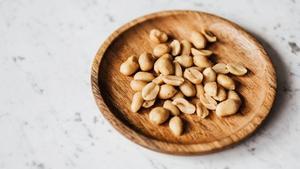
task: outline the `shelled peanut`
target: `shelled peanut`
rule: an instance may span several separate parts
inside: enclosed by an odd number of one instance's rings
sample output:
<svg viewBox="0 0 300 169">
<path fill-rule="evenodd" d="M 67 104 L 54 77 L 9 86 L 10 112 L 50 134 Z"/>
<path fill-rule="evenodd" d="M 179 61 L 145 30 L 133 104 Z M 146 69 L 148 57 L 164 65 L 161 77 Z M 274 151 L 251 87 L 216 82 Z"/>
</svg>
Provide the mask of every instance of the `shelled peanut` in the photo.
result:
<svg viewBox="0 0 300 169">
<path fill-rule="evenodd" d="M 125 62 L 120 65 L 120 72 L 125 75 L 129 76 L 133 75 L 133 79 L 130 83 L 130 86 L 135 93 L 132 98 L 131 109 L 132 112 L 137 112 L 142 108 L 149 108 L 154 107 L 149 113 L 149 119 L 154 125 L 159 125 L 169 120 L 169 127 L 171 132 L 176 136 L 180 136 L 183 132 L 184 123 L 180 116 L 189 115 L 196 113 L 200 118 L 206 118 L 211 112 L 215 112 L 218 117 L 222 117 L 232 115 L 238 112 L 242 101 L 239 95 L 235 90 L 236 86 L 234 81 L 230 75 L 241 76 L 246 74 L 247 70 L 242 64 L 236 63 L 213 63 L 209 57 L 214 54 L 211 50 L 205 48 L 210 44 L 217 41 L 217 37 L 211 32 L 207 30 L 197 31 L 191 31 L 189 39 L 178 40 L 176 39 L 171 40 L 166 33 L 154 28 L 149 34 L 149 39 L 154 46 L 152 53 L 144 52 L 140 56 L 132 55 Z M 157 100 L 164 100 L 163 106 L 156 106 Z M 196 100 L 196 102 L 191 102 L 191 100 Z"/>
</svg>

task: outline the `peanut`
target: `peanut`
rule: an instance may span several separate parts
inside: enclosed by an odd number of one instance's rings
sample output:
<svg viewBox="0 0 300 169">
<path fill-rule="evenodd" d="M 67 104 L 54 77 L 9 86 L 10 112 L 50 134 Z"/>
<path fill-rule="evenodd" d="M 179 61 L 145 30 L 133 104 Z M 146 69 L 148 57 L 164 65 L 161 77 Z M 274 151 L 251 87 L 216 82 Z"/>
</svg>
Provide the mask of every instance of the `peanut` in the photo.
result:
<svg viewBox="0 0 300 169">
<path fill-rule="evenodd" d="M 145 100 L 142 106 L 142 107 L 147 108 L 149 108 L 153 106 L 156 100 L 147 100 L 146 102 Z"/>
<path fill-rule="evenodd" d="M 180 117 L 176 116 L 175 116 L 171 118 L 169 122 L 169 127 L 171 131 L 175 136 L 178 136 L 182 135 L 183 131 L 183 123 Z"/>
<path fill-rule="evenodd" d="M 211 42 L 216 42 L 217 41 L 217 37 L 210 31 L 206 30 L 203 29 L 201 32 L 205 37 L 207 40 L 207 41 L 213 43 Z"/>
<path fill-rule="evenodd" d="M 186 68 L 189 67 L 193 66 L 193 57 L 192 57 L 188 55 L 183 55 L 175 57 L 175 61 L 177 62 L 182 66 Z"/>
<path fill-rule="evenodd" d="M 140 69 L 143 71 L 148 71 L 152 69 L 154 64 L 154 59 L 152 55 L 149 53 L 146 52 L 142 53 L 139 57 L 138 62 L 140 66 Z"/>
<path fill-rule="evenodd" d="M 174 67 L 172 62 L 171 59 L 170 59 L 166 57 L 162 57 L 158 59 L 154 64 L 154 71 L 158 74 L 160 73 L 164 75 L 174 74 Z"/>
<path fill-rule="evenodd" d="M 197 86 L 196 84 L 196 95 L 199 99 L 200 97 L 200 96 L 204 95 L 205 91 L 204 93 L 204 88 L 202 84 L 198 84 Z"/>
<path fill-rule="evenodd" d="M 222 86 L 218 85 L 217 94 L 218 95 L 212 97 L 217 101 L 224 101 L 226 99 L 227 95 L 227 94 L 225 90 Z"/>
<path fill-rule="evenodd" d="M 134 76 L 134 80 L 137 80 L 142 81 L 149 82 L 153 80 L 155 78 L 153 74 L 148 72 L 137 72 Z"/>
<path fill-rule="evenodd" d="M 162 77 L 164 76 L 161 74 L 154 79 L 151 81 L 159 85 L 163 84 L 164 83 Z"/>
<path fill-rule="evenodd" d="M 179 86 L 184 82 L 184 78 L 176 76 L 170 75 L 165 75 L 167 76 L 163 76 L 162 79 L 164 83 L 174 86 Z"/>
<path fill-rule="evenodd" d="M 157 96 L 159 92 L 160 88 L 158 85 L 152 82 L 148 83 L 142 90 L 142 96 L 144 100 L 154 100 Z"/>
<path fill-rule="evenodd" d="M 205 49 L 200 50 L 193 48 L 191 48 L 191 52 L 193 56 L 198 55 L 207 56 L 207 57 L 212 55 L 214 53 L 210 50 L 203 50 Z"/>
<path fill-rule="evenodd" d="M 229 63 L 231 64 L 227 64 L 227 68 L 231 74 L 238 76 L 241 76 L 246 74 L 247 72 L 247 70 L 243 65 L 239 64 L 235 64 Z"/>
<path fill-rule="evenodd" d="M 154 108 L 150 111 L 149 116 L 149 120 L 154 124 L 158 125 L 163 123 L 168 119 L 169 115 L 169 111 L 166 109 L 162 107 L 157 107 L 155 108 Z"/>
<path fill-rule="evenodd" d="M 141 92 L 138 92 L 134 94 L 132 100 L 131 107 L 131 111 L 133 112 L 137 112 L 142 106 L 144 100 L 143 100 Z"/>
<path fill-rule="evenodd" d="M 234 82 L 229 76 L 221 74 L 218 74 L 217 79 L 218 84 L 219 84 L 225 88 L 226 89 L 230 90 L 234 90 L 235 88 L 235 84 Z"/>
<path fill-rule="evenodd" d="M 130 85 L 133 91 L 141 91 L 142 90 L 145 85 L 146 87 L 147 82 L 138 80 L 132 80 L 130 83 Z"/>
<path fill-rule="evenodd" d="M 195 106 L 185 99 L 183 98 L 177 98 L 173 100 L 172 104 L 176 105 L 180 111 L 186 114 L 191 114 L 195 113 L 195 109 L 196 110 Z"/>
<path fill-rule="evenodd" d="M 216 115 L 220 117 L 227 116 L 234 114 L 237 112 L 240 106 L 239 102 L 233 99 L 228 99 L 218 104 L 216 108 Z"/>
<path fill-rule="evenodd" d="M 241 99 L 237 92 L 233 91 L 234 90 L 229 90 L 228 93 L 228 99 L 232 99 L 237 101 L 241 103 Z"/>
<path fill-rule="evenodd" d="M 212 82 L 216 81 L 216 76 L 217 76 L 214 70 L 210 67 L 209 67 L 205 69 L 204 70 L 203 72 L 204 80 L 207 84 L 207 82 Z"/>
<path fill-rule="evenodd" d="M 210 96 L 206 94 L 202 95 L 201 95 L 199 99 L 200 99 L 200 101 L 204 107 L 205 106 L 207 109 L 211 110 L 215 110 L 217 105 L 217 102 Z"/>
<path fill-rule="evenodd" d="M 220 73 L 225 74 L 229 73 L 229 69 L 228 71 L 226 64 L 222 63 L 219 63 L 215 64 L 212 68 L 216 73 Z"/>
<path fill-rule="evenodd" d="M 191 67 L 186 69 L 185 68 L 184 74 L 183 76 L 191 82 L 195 84 L 200 84 L 202 82 L 203 78 L 203 76 L 201 72 L 197 69 L 193 67 Z"/>
<path fill-rule="evenodd" d="M 204 106 L 202 104 L 199 100 L 196 104 L 196 114 L 203 119 L 207 117 L 209 114 L 209 110 Z"/>
<path fill-rule="evenodd" d="M 174 66 L 175 76 L 182 77 L 183 76 L 183 72 L 181 67 L 179 63 L 175 62 L 174 61 Z"/>
<path fill-rule="evenodd" d="M 123 74 L 128 76 L 131 75 L 136 72 L 139 68 L 138 60 L 137 59 L 135 55 L 130 56 L 125 62 L 123 62 L 120 66 L 120 72 Z"/>
<path fill-rule="evenodd" d="M 205 93 L 209 95 L 210 96 L 217 96 L 217 90 L 218 92 L 217 83 L 215 82 L 209 82 L 204 85 L 204 89 Z"/>
<path fill-rule="evenodd" d="M 173 97 L 177 92 L 177 90 L 172 86 L 167 84 L 163 84 L 160 88 L 160 90 L 158 96 L 160 99 L 168 99 Z"/>
<path fill-rule="evenodd" d="M 156 57 L 160 57 L 165 54 L 167 54 L 170 50 L 169 46 L 166 44 L 158 44 L 158 45 L 154 47 L 153 51 L 153 55 Z"/>
<path fill-rule="evenodd" d="M 196 95 L 196 90 L 193 84 L 187 80 L 185 80 L 184 83 L 179 86 L 179 88 L 183 94 L 187 97 L 192 97 Z"/>
<path fill-rule="evenodd" d="M 163 105 L 164 108 L 170 111 L 171 114 L 175 116 L 180 114 L 180 112 L 178 108 L 173 104 L 172 105 L 172 101 L 168 100 L 166 100 Z"/>
<path fill-rule="evenodd" d="M 182 92 L 180 91 L 179 91 L 170 99 L 175 100 L 177 98 L 184 98 L 184 96 Z"/>
<path fill-rule="evenodd" d="M 182 40 L 181 42 L 182 46 L 182 50 L 181 55 L 190 55 L 191 49 L 192 46 L 190 42 L 186 40 Z"/>
<path fill-rule="evenodd" d="M 201 68 L 206 68 L 212 66 L 212 62 L 205 56 L 199 55 L 194 55 L 193 58 L 193 63 L 197 66 Z"/>
<path fill-rule="evenodd" d="M 178 40 L 174 40 L 170 43 L 171 53 L 174 57 L 175 56 L 179 55 L 181 50 L 181 45 L 179 41 Z"/>
<path fill-rule="evenodd" d="M 195 31 L 193 31 L 192 30 L 190 39 L 192 43 L 196 48 L 201 49 L 205 48 L 206 44 L 206 40 L 204 36 L 200 33 Z"/>
<path fill-rule="evenodd" d="M 163 43 L 167 41 L 168 39 L 168 38 L 167 34 L 157 29 L 152 29 L 150 32 L 149 36 L 150 40 L 154 42 L 155 43 Z"/>
</svg>

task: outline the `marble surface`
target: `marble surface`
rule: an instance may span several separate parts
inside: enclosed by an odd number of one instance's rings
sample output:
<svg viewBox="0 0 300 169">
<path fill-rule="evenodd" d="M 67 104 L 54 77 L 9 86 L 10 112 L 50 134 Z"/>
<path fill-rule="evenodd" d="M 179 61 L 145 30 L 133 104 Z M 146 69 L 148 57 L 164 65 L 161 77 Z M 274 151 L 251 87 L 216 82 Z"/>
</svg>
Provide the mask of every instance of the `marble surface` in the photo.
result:
<svg viewBox="0 0 300 169">
<path fill-rule="evenodd" d="M 300 168 L 300 56 L 300 0 L 229 0 L 225 1 L 167 0 L 62 0 L 0 0 L 0 134 L 0 169 L 53 169 L 110 168 L 177 169 L 181 168 L 226 169 L 251 168 L 277 169 L 282 168 L 287 169 Z M 239 24 L 252 33 L 262 42 L 271 56 L 278 74 L 278 96 L 271 114 L 263 125 L 252 137 L 228 150 L 208 155 L 187 157 L 167 155 L 153 152 L 136 145 L 119 134 L 100 114 L 92 96 L 90 85 L 90 68 L 93 57 L 100 45 L 111 32 L 123 24 L 139 16 L 153 12 L 167 9 L 191 9 L 211 12 L 229 19 Z"/>
</svg>

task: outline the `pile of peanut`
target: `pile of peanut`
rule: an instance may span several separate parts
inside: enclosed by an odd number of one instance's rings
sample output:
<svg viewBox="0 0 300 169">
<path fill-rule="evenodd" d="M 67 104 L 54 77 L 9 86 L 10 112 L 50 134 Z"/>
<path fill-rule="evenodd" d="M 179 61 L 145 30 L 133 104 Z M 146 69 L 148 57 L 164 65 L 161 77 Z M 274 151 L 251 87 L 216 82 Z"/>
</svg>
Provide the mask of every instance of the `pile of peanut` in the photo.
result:
<svg viewBox="0 0 300 169">
<path fill-rule="evenodd" d="M 136 92 L 133 96 L 131 106 L 131 112 L 137 112 L 142 108 L 149 108 L 153 106 L 158 99 L 164 100 L 163 106 L 158 106 L 152 109 L 149 114 L 149 120 L 153 123 L 157 125 L 164 123 L 172 116 L 169 121 L 169 127 L 172 133 L 176 136 L 180 136 L 183 132 L 183 121 L 179 116 L 181 113 L 186 114 L 192 114 L 196 113 L 200 118 L 205 118 L 209 115 L 210 111 L 214 111 L 218 117 L 233 115 L 238 111 L 242 102 L 237 92 L 234 91 L 236 88 L 234 80 L 228 74 L 239 76 L 245 75 L 248 71 L 245 67 L 237 63 L 218 63 L 214 64 L 209 58 L 214 53 L 210 50 L 204 48 L 209 44 L 217 41 L 216 36 L 211 32 L 207 30 L 202 30 L 201 32 L 191 31 L 189 40 L 184 40 L 180 41 L 175 39 L 168 43 L 168 34 L 157 29 L 152 29 L 149 34 L 149 39 L 156 44 L 153 50 L 152 54 L 144 52 L 138 57 L 134 55 L 130 56 L 120 67 L 120 72 L 125 75 L 129 76 L 134 74 L 133 79 L 130 84 L 132 90 Z"/>
</svg>

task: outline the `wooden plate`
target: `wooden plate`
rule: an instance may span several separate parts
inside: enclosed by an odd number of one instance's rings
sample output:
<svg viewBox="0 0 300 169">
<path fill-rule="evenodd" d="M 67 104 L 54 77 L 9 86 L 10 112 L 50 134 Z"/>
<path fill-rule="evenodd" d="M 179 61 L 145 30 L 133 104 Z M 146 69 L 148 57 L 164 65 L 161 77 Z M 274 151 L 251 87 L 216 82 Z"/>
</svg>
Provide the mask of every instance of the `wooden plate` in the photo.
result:
<svg viewBox="0 0 300 169">
<path fill-rule="evenodd" d="M 102 45 L 96 55 L 92 67 L 92 74 L 91 76 L 92 88 L 97 104 L 105 118 L 121 133 L 126 137 L 136 143 L 142 146 L 156 151 L 173 154 L 200 154 L 212 152 L 223 148 L 238 142 L 252 133 L 258 127 L 268 114 L 271 108 L 275 97 L 276 89 L 276 75 L 270 59 L 261 45 L 250 35 L 237 25 L 223 18 L 207 13 L 192 11 L 164 11 L 141 17 L 126 24 L 111 34 L 109 38 Z M 216 54 L 218 62 L 228 63 L 231 62 L 244 64 L 248 68 L 249 72 L 246 76 L 234 78 L 239 83 L 237 91 L 243 96 L 243 104 L 238 114 L 229 117 L 219 118 L 213 113 L 206 119 L 201 119 L 195 115 L 182 116 L 186 122 L 184 135 L 177 137 L 173 136 L 169 129 L 167 124 L 160 126 L 156 126 L 150 123 L 148 119 L 148 115 L 149 109 L 144 109 L 139 113 L 132 113 L 130 110 L 130 104 L 133 93 L 129 85 L 131 78 L 120 74 L 119 70 L 120 64 L 126 60 L 130 54 L 140 54 L 145 51 L 151 52 L 154 44 L 150 42 L 148 35 L 149 31 L 154 28 L 157 28 L 180 40 L 188 38 L 189 33 L 193 30 L 201 30 L 201 28 L 206 28 L 212 31 L 218 38 L 218 42 L 209 47 Z"/>
</svg>

